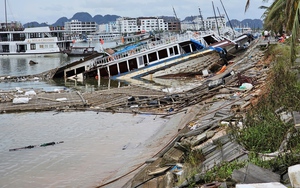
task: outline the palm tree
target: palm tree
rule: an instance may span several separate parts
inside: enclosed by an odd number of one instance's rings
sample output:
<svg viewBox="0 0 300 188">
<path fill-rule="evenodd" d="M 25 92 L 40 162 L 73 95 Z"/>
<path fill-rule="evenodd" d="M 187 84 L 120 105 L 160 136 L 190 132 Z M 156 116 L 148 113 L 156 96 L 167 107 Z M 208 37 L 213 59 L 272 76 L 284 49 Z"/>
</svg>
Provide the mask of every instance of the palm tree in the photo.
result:
<svg viewBox="0 0 300 188">
<path fill-rule="evenodd" d="M 269 29 L 274 29 L 278 31 L 282 31 L 284 28 L 287 32 L 292 33 L 291 42 L 291 62 L 294 62 L 296 53 L 296 49 L 295 49 L 298 36 L 299 36 L 300 8 L 300 0 L 274 0 L 274 1 L 271 6 L 267 8 L 264 14 L 265 19 L 264 20 L 264 26 Z M 245 12 L 249 8 L 250 2 L 250 0 L 247 0 L 245 8 Z M 268 2 L 268 0 L 261 0 L 264 2 Z"/>
<path fill-rule="evenodd" d="M 276 0 L 271 6 L 266 8 L 266 10 L 264 14 L 264 26 L 267 30 L 268 29 L 275 31 L 279 31 L 282 32 L 286 27 L 285 11 L 286 5 L 286 0 Z"/>
</svg>

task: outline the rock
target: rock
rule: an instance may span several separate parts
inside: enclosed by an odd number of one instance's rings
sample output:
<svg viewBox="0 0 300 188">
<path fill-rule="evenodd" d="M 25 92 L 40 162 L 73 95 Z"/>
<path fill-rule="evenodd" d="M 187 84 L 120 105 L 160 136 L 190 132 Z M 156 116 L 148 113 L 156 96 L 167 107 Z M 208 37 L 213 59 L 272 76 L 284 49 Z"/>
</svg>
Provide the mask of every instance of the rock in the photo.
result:
<svg viewBox="0 0 300 188">
<path fill-rule="evenodd" d="M 32 60 L 30 60 L 29 63 L 31 65 L 37 64 L 39 63 Z"/>
</svg>

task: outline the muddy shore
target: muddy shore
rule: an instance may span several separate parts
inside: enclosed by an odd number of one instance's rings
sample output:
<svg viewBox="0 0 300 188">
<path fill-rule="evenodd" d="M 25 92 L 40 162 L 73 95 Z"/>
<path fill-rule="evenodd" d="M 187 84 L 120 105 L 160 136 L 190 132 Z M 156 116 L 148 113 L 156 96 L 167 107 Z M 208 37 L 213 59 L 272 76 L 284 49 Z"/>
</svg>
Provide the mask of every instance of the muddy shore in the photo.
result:
<svg viewBox="0 0 300 188">
<path fill-rule="evenodd" d="M 141 184 L 147 186 L 155 186 L 159 184 L 163 185 L 164 180 L 156 176 L 152 179 L 153 175 L 149 175 L 149 171 L 153 173 L 158 170 L 161 170 L 160 163 L 162 159 L 167 159 L 170 161 L 175 161 L 182 157 L 184 148 L 179 149 L 180 145 L 175 148 L 174 147 L 178 141 L 187 140 L 193 143 L 194 147 L 202 147 L 207 146 L 217 139 L 224 138 L 226 141 L 226 135 L 219 123 L 222 121 L 227 122 L 236 116 L 236 112 L 241 112 L 239 115 L 246 111 L 247 107 L 255 103 L 256 97 L 260 95 L 269 67 L 269 62 L 261 62 L 264 55 L 259 47 L 259 43 L 257 40 L 249 49 L 239 56 L 232 60 L 224 73 L 207 77 L 197 77 L 196 79 L 206 84 L 196 87 L 188 91 L 172 94 L 135 86 L 131 86 L 105 91 L 99 91 L 91 93 L 83 93 L 71 91 L 61 90 L 51 92 L 39 91 L 35 91 L 28 95 L 24 95 L 28 90 L 1 91 L 0 113 L 10 113 L 30 111 L 83 111 L 90 110 L 102 112 L 123 113 L 146 113 L 156 115 L 160 115 L 164 118 L 171 118 L 173 126 L 169 127 L 173 129 L 172 137 L 164 137 L 163 146 L 155 156 L 149 156 L 149 160 L 134 170 L 114 178 L 106 180 L 103 184 L 96 185 L 99 187 L 113 187 L 117 184 L 126 187 L 133 187 Z M 12 102 L 16 96 L 29 98 L 28 103 L 16 104 Z M 241 82 L 244 81 L 252 82 L 252 89 L 240 88 Z M 202 141 L 197 140 L 197 136 L 201 135 L 204 131 L 206 144 Z M 238 152 L 237 157 L 246 157 Z M 172 117 L 177 114 L 184 114 L 184 116 L 175 116 L 176 118 Z M 158 133 L 163 135 L 167 132 L 163 131 Z M 218 82 L 221 78 L 223 82 Z M 233 70 L 234 74 L 230 74 Z"/>
</svg>

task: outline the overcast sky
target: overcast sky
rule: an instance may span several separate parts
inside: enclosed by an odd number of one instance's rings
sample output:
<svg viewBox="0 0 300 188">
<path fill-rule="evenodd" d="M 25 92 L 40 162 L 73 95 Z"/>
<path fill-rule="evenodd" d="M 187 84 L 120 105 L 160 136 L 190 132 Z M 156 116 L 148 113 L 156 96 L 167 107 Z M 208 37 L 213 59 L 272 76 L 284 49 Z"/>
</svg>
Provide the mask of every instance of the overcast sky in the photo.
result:
<svg viewBox="0 0 300 188">
<path fill-rule="evenodd" d="M 178 18 L 181 20 L 188 16 L 194 16 L 199 15 L 199 7 L 201 10 L 204 18 L 215 15 L 212 6 L 212 1 L 214 4 L 216 13 L 218 16 L 218 9 L 221 14 L 225 13 L 220 0 L 215 0 L 211 1 L 207 0 L 148 0 L 147 2 L 142 0 L 7 0 L 7 16 L 8 21 L 19 21 L 23 24 L 33 21 L 36 21 L 40 23 L 45 22 L 49 24 L 53 24 L 61 17 L 71 18 L 76 12 L 87 12 L 94 16 L 98 14 L 103 16 L 108 14 L 126 17 L 155 16 L 174 16 L 173 6 Z M 269 3 L 264 3 L 263 0 L 251 0 L 250 7 L 246 13 L 244 11 L 246 0 L 222 0 L 223 4 L 230 19 L 242 20 L 247 18 L 254 19 L 261 19 L 264 10 L 259 9 L 260 5 L 268 6 L 274 0 L 269 0 Z M 4 8 L 0 12 L 0 22 L 5 22 L 4 0 L 0 0 L 0 7 Z"/>
</svg>

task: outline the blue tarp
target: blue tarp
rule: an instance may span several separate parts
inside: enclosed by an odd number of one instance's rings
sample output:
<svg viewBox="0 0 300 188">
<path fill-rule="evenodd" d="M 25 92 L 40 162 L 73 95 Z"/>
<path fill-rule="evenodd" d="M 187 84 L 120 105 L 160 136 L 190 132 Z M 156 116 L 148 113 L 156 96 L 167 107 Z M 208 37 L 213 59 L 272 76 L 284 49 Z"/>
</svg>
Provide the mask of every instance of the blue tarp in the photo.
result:
<svg viewBox="0 0 300 188">
<path fill-rule="evenodd" d="M 146 44 L 146 42 L 141 42 L 136 44 L 128 46 L 127 46 L 124 48 L 114 53 L 114 55 L 117 55 L 122 53 L 127 52 L 131 50 L 135 49 L 139 46 Z"/>
</svg>

